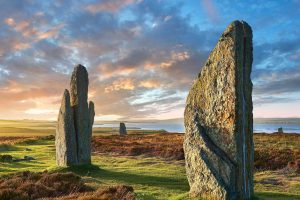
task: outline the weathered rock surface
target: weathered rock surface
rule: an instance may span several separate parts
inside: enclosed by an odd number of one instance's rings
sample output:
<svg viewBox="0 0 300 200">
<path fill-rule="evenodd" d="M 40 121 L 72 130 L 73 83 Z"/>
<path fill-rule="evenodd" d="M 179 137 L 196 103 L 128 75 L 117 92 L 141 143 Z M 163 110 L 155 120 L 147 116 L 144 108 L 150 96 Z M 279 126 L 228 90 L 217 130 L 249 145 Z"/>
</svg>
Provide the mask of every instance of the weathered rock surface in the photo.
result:
<svg viewBox="0 0 300 200">
<path fill-rule="evenodd" d="M 94 104 L 91 100 L 89 103 L 89 118 L 90 122 L 89 127 L 90 135 L 92 135 L 92 129 L 94 122 L 95 111 L 94 110 Z"/>
<path fill-rule="evenodd" d="M 126 128 L 125 123 L 120 123 L 119 132 L 120 135 L 126 135 L 127 133 L 127 132 Z"/>
<path fill-rule="evenodd" d="M 246 22 L 235 21 L 225 30 L 194 83 L 187 98 L 184 119 L 186 132 L 183 146 L 185 154 L 187 176 L 190 187 L 190 196 L 199 197 L 210 199 L 249 199 L 253 194 L 253 127 L 252 104 L 252 83 L 250 77 L 252 65 L 252 31 L 250 26 Z"/>
<path fill-rule="evenodd" d="M 56 162 L 58 166 L 67 166 L 72 164 L 77 163 L 77 142 L 74 125 L 73 114 L 72 107 L 71 109 L 70 102 L 70 98 L 69 91 L 65 89 L 63 96 L 59 113 L 57 126 L 56 133 L 56 139 L 55 143 L 56 147 Z"/>
<path fill-rule="evenodd" d="M 88 104 L 87 100 L 88 94 L 88 83 L 89 85 L 88 75 L 87 71 L 85 67 L 81 65 L 77 65 L 74 69 L 72 74 L 70 86 L 71 89 L 70 96 L 68 90 L 65 91 L 58 119 L 58 122 L 56 138 L 56 154 L 57 164 L 61 166 L 83 164 L 91 164 L 91 145 L 92 127 L 94 122 L 94 118 L 95 114 L 93 101 Z M 67 161 L 63 161 L 64 158 Z"/>
<path fill-rule="evenodd" d="M 70 85 L 71 105 L 74 111 L 74 124 L 77 137 L 78 144 L 77 148 L 78 154 L 77 153 L 78 159 L 79 164 L 89 164 L 91 160 L 90 147 L 91 140 L 90 131 L 90 118 L 88 104 L 87 100 L 88 92 L 88 83 L 89 85 L 88 75 L 87 71 L 85 67 L 81 65 L 77 65 L 74 69 L 71 79 Z"/>
</svg>

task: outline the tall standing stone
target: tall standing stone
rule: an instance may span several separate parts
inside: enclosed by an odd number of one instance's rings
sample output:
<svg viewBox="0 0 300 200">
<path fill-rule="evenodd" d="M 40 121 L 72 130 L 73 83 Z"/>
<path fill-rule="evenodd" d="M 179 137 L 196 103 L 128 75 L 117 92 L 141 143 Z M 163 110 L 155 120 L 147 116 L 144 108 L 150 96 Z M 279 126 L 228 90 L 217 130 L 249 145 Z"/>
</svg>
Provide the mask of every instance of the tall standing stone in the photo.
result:
<svg viewBox="0 0 300 200">
<path fill-rule="evenodd" d="M 79 164 L 89 164 L 91 161 L 91 157 L 90 148 L 91 144 L 90 127 L 90 117 L 88 105 L 87 101 L 88 95 L 88 87 L 89 83 L 87 71 L 85 67 L 81 65 L 77 65 L 74 69 L 71 79 L 70 86 L 71 101 L 71 105 L 74 111 L 74 125 L 78 143 L 77 152 L 78 160 Z"/>
<path fill-rule="evenodd" d="M 94 108 L 94 104 L 91 100 L 89 103 L 89 114 L 90 126 L 89 124 L 90 135 L 92 135 L 92 130 L 94 122 L 95 111 Z"/>
<path fill-rule="evenodd" d="M 91 164 L 91 146 L 92 128 L 93 126 L 95 113 L 94 108 L 94 102 L 87 103 L 88 91 L 88 83 L 89 85 L 88 74 L 86 69 L 83 65 L 79 65 L 74 68 L 72 75 L 70 84 L 71 90 L 70 95 L 67 89 L 65 91 L 58 119 L 57 131 L 56 136 L 56 158 L 58 166 L 65 166 L 83 164 Z"/>
<path fill-rule="evenodd" d="M 184 118 L 186 133 L 185 132 L 184 147 L 187 176 L 190 187 L 190 196 L 221 200 L 236 199 L 250 199 L 253 194 L 253 127 L 252 104 L 252 83 L 250 77 L 252 65 L 252 31 L 250 26 L 246 22 L 240 21 L 234 21 L 225 30 L 194 83 L 189 93 L 186 103 Z"/>
<path fill-rule="evenodd" d="M 75 163 L 77 163 L 77 143 L 74 125 L 74 123 L 72 111 L 70 104 L 70 98 L 69 91 L 65 89 L 63 96 L 60 109 L 58 118 L 58 122 L 56 132 L 56 139 L 55 143 L 56 147 L 56 161 L 58 166 L 66 166 L 71 165 Z"/>
<path fill-rule="evenodd" d="M 126 135 L 127 133 L 127 132 L 126 128 L 125 123 L 121 122 L 123 123 L 120 123 L 119 130 L 119 134 L 122 135 Z"/>
<path fill-rule="evenodd" d="M 88 137 L 90 142 L 88 143 L 87 150 L 88 150 L 87 153 L 91 158 L 91 143 L 92 133 L 94 121 L 95 112 L 94 109 L 94 104 L 91 100 L 89 103 L 89 128 Z"/>
</svg>

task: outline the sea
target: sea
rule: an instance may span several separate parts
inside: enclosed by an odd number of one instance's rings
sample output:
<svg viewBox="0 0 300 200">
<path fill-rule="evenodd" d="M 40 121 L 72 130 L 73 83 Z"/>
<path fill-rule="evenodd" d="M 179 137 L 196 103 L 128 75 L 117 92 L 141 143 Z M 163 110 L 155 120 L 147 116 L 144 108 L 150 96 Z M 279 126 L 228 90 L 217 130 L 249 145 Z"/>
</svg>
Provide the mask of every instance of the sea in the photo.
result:
<svg viewBox="0 0 300 200">
<path fill-rule="evenodd" d="M 300 118 L 258 118 L 254 120 L 253 129 L 254 133 L 272 133 L 277 132 L 278 128 L 283 128 L 284 133 L 296 133 L 300 134 Z M 138 129 L 145 130 L 163 130 L 171 132 L 185 133 L 183 120 L 179 119 L 174 120 L 166 120 L 150 122 L 125 122 L 126 126 L 128 130 L 134 130 Z M 102 122 L 96 122 L 94 127 L 107 127 L 114 128 L 118 129 L 119 125 L 119 122 L 108 122 L 110 123 Z"/>
</svg>

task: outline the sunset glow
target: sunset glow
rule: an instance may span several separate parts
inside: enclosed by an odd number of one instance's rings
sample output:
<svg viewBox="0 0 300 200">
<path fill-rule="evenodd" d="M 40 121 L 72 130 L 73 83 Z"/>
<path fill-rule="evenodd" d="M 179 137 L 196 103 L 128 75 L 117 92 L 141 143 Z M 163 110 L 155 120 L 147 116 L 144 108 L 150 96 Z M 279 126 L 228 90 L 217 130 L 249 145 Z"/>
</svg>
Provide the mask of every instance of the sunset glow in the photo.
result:
<svg viewBox="0 0 300 200">
<path fill-rule="evenodd" d="M 0 66 L 0 119 L 56 119 L 62 95 L 65 88 L 69 88 L 69 78 L 74 66 L 79 63 L 87 67 L 90 80 L 89 98 L 95 102 L 96 120 L 126 120 L 182 118 L 187 93 L 193 82 L 224 29 L 230 22 L 236 19 L 247 21 L 253 27 L 254 37 L 254 60 L 252 73 L 254 110 L 254 117 L 300 117 L 300 31 L 296 24 L 300 23 L 299 13 L 300 1 L 289 1 L 283 4 L 278 1 L 265 3 L 257 2 L 250 5 L 246 2 L 239 2 L 234 4 L 230 1 L 181 1 L 139 0 L 67 1 L 55 0 L 51 2 L 43 1 L 23 1 L 12 0 L 1 2 Z"/>
</svg>

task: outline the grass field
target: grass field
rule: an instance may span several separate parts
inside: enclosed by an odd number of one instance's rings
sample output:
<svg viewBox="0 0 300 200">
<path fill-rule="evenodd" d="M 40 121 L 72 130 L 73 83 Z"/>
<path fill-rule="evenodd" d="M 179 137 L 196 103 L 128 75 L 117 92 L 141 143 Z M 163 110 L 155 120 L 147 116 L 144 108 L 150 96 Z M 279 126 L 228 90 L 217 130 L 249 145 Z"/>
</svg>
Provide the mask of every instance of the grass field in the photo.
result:
<svg viewBox="0 0 300 200">
<path fill-rule="evenodd" d="M 34 133 L 28 130 L 35 130 L 38 135 L 48 135 L 54 133 L 45 131 L 43 125 L 45 125 L 47 130 L 54 130 L 53 123 L 44 122 L 21 122 L 6 121 L 1 123 L 0 127 L 1 133 L 7 135 L 2 127 L 9 131 L 14 132 L 14 136 L 28 136 L 23 141 L 19 137 L 17 143 L 13 142 L 15 138 L 1 139 L 0 143 L 6 143 L 0 150 L 0 154 L 7 154 L 11 155 L 15 158 L 22 158 L 29 155 L 37 160 L 6 163 L 0 163 L 0 175 L 27 170 L 38 172 L 46 170 L 51 171 L 61 171 L 59 172 L 71 171 L 83 177 L 84 181 L 89 185 L 96 188 L 102 186 L 106 186 L 124 184 L 133 186 L 137 199 L 144 199 L 148 200 L 157 199 L 188 199 L 188 194 L 189 188 L 185 173 L 184 160 L 168 160 L 157 157 L 146 156 L 142 154 L 138 156 L 117 155 L 106 152 L 92 155 L 93 166 L 87 166 L 64 168 L 59 168 L 55 166 L 55 155 L 54 140 L 49 138 L 36 138 Z M 300 179 L 299 174 L 285 170 L 260 170 L 255 173 L 255 191 L 256 199 L 279 200 L 285 199 L 290 200 L 300 199 Z M 255 143 L 258 148 L 277 148 L 281 149 L 292 148 L 299 148 L 299 143 L 294 139 L 290 141 L 288 138 L 282 139 L 277 138 L 269 142 L 265 135 L 261 137 L 255 136 Z M 103 134 L 97 133 L 99 138 L 104 137 Z M 16 127 L 12 131 L 7 127 Z M 28 125 L 32 123 L 33 127 Z"/>
<path fill-rule="evenodd" d="M 0 137 L 3 136 L 24 136 L 28 137 L 33 136 L 40 136 L 55 135 L 56 122 L 52 121 L 48 121 L 28 120 L 0 120 Z M 106 135 L 115 134 L 119 133 L 117 129 L 111 128 L 100 127 L 98 128 L 93 128 L 93 134 L 95 135 L 99 135 L 104 134 Z M 133 133 L 141 133 L 145 134 L 158 133 L 166 132 L 163 130 L 143 130 L 137 129 L 135 130 L 130 130 L 126 131 L 130 134 Z"/>
</svg>

